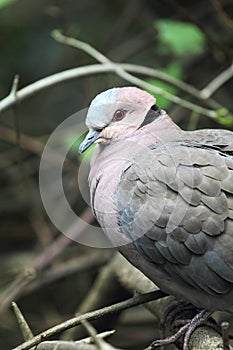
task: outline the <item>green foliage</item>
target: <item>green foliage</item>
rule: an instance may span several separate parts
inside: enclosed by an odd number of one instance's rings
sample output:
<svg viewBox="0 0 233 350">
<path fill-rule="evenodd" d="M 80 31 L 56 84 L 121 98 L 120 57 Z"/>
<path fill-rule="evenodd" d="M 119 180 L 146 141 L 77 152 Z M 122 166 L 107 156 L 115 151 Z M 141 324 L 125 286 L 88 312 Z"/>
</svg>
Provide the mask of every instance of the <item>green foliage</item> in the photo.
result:
<svg viewBox="0 0 233 350">
<path fill-rule="evenodd" d="M 205 47 L 205 38 L 201 31 L 194 25 L 190 23 L 186 23 L 177 21 L 167 20 L 163 19 L 156 22 L 155 25 L 158 30 L 159 42 L 167 47 L 173 54 L 178 55 L 199 54 L 203 52 Z"/>
<path fill-rule="evenodd" d="M 17 1 L 15 0 L 0 0 L 0 9 L 10 4 L 11 3 Z"/>
<path fill-rule="evenodd" d="M 161 56 L 166 55 L 170 53 L 174 54 L 175 56 L 184 57 L 188 55 L 199 54 L 203 52 L 205 48 L 205 39 L 201 31 L 193 24 L 163 19 L 155 23 L 158 32 L 159 44 L 159 52 Z M 176 63 L 169 64 L 166 68 L 162 70 L 169 75 L 178 79 L 182 79 L 182 62 L 177 60 Z M 169 84 L 155 79 L 151 79 L 147 81 L 157 87 L 159 87 L 163 90 L 170 93 L 175 94 L 177 93 L 177 89 Z M 157 104 L 162 108 L 167 108 L 170 102 L 164 96 L 160 95 L 161 96 L 157 96 Z"/>
<path fill-rule="evenodd" d="M 169 65 L 164 69 L 160 71 L 162 71 L 175 78 L 180 79 L 182 78 L 182 71 L 180 65 L 177 63 L 173 63 Z M 174 94 L 177 92 L 177 89 L 171 85 L 167 83 L 155 79 L 151 79 L 147 81 L 154 86 L 158 87 L 162 89 L 167 92 Z M 161 95 L 156 95 L 157 100 L 156 102 L 159 107 L 165 109 L 167 108 L 170 102 L 167 98 Z M 153 92 L 149 91 L 152 95 L 153 95 Z"/>
<path fill-rule="evenodd" d="M 224 108 L 222 108 L 217 111 L 217 122 L 220 124 L 224 125 L 225 127 L 229 127 L 233 126 L 233 115 L 230 115 L 228 110 Z"/>
</svg>

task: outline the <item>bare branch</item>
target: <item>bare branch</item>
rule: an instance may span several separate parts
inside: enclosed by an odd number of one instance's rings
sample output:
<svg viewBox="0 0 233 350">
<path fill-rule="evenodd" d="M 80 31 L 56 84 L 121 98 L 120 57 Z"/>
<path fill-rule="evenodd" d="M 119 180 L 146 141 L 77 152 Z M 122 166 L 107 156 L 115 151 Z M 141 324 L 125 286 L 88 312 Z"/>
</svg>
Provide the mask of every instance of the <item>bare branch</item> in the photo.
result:
<svg viewBox="0 0 233 350">
<path fill-rule="evenodd" d="M 96 344 L 97 348 L 100 350 L 114 350 L 114 347 L 106 342 L 105 341 L 105 340 L 97 336 L 97 333 L 94 327 L 86 320 L 84 321 L 82 321 L 83 326 L 85 327 L 91 338 L 94 344 Z"/>
<path fill-rule="evenodd" d="M 12 307 L 14 311 L 16 317 L 20 328 L 24 339 L 25 341 L 29 340 L 33 338 L 33 334 L 31 330 L 22 313 L 19 308 L 15 302 L 12 302 Z"/>
<path fill-rule="evenodd" d="M 17 91 L 19 82 L 19 75 L 15 75 L 15 77 L 14 77 L 10 93 L 11 94 L 15 96 L 16 96 Z"/>
<path fill-rule="evenodd" d="M 54 39 L 59 42 L 66 45 L 79 49 L 86 52 L 87 53 L 92 57 L 93 57 L 99 62 L 104 64 L 107 63 L 111 63 L 111 61 L 105 56 L 89 44 L 85 42 L 74 39 L 76 38 L 66 36 L 62 34 L 60 30 L 56 29 L 58 30 L 53 30 L 51 34 Z"/>
<path fill-rule="evenodd" d="M 131 290 L 135 290 L 141 293 L 145 292 L 145 290 L 151 290 L 157 287 L 150 280 L 137 269 L 132 265 L 123 257 L 118 253 L 114 258 L 111 264 L 116 275 L 124 286 L 125 287 Z M 191 336 L 189 342 L 189 349 L 216 350 L 223 349 L 221 335 L 214 329 L 206 325 L 202 325 L 196 329 Z M 156 317 L 158 319 L 156 321 L 160 323 L 164 318 L 164 312 L 169 309 L 173 305 L 175 306 L 176 301 L 173 297 L 169 296 L 168 297 L 151 302 L 145 305 Z M 175 328 L 176 322 L 174 314 L 170 325 L 168 321 L 163 326 L 165 332 L 162 336 L 164 337 L 173 333 Z M 180 304 L 178 304 L 179 308 L 179 318 L 182 311 Z M 183 311 L 185 313 L 185 307 Z"/>
<path fill-rule="evenodd" d="M 94 344 L 88 344 L 84 342 L 76 343 L 78 342 L 68 341 L 46 341 L 41 343 L 37 346 L 36 350 L 98 350 L 98 347 Z M 111 347 L 112 349 L 113 350 L 116 348 Z"/>
<path fill-rule="evenodd" d="M 93 344 L 93 340 L 92 337 L 88 337 L 77 341 L 64 341 L 60 340 L 50 341 L 45 341 L 39 344 L 36 348 L 38 350 L 67 350 L 97 350 L 98 348 L 97 346 Z M 96 338 L 101 339 L 103 339 L 110 336 L 115 333 L 115 329 L 110 331 L 106 331 L 98 334 L 96 334 Z M 112 346 L 112 350 L 115 349 Z"/>
<path fill-rule="evenodd" d="M 37 346 L 37 350 L 80 350 L 97 350 L 99 349 L 95 346 L 97 345 L 82 343 L 78 343 L 71 341 L 46 341 L 41 343 Z"/>
<path fill-rule="evenodd" d="M 109 330 L 111 331 L 107 331 L 99 333 L 96 336 L 103 339 L 104 339 L 114 334 L 115 332 L 115 330 Z M 83 342 L 88 344 L 92 343 L 92 337 L 86 337 L 88 338 L 84 338 L 80 340 L 76 341 L 76 343 L 83 343 Z"/>
<path fill-rule="evenodd" d="M 75 317 L 57 325 L 37 335 L 32 339 L 18 346 L 11 350 L 26 350 L 40 343 L 48 338 L 68 329 L 79 325 L 82 321 L 86 320 L 90 321 L 104 316 L 105 315 L 124 310 L 131 307 L 146 303 L 150 301 L 164 297 L 166 294 L 159 290 L 152 292 L 133 296 L 133 297 L 122 302 L 117 303 L 94 311 L 91 311 L 85 314 Z"/>
<path fill-rule="evenodd" d="M 5 98 L 0 101 L 0 113 L 19 102 L 42 90 L 62 82 L 84 76 L 102 73 L 114 73 L 121 77 L 125 80 L 142 88 L 149 90 L 158 95 L 162 95 L 171 101 L 177 104 L 201 114 L 214 118 L 218 116 L 218 109 L 222 108 L 216 101 L 207 101 L 209 106 L 215 109 L 208 109 L 195 104 L 176 96 L 150 84 L 127 72 L 128 71 L 155 77 L 161 80 L 168 82 L 189 94 L 201 100 L 205 100 L 209 97 L 202 93 L 190 85 L 169 76 L 163 73 L 150 68 L 137 65 L 132 65 L 125 63 L 116 63 L 112 62 L 106 57 L 104 55 L 88 44 L 72 38 L 67 38 L 61 34 L 59 36 L 57 31 L 54 37 L 61 42 L 71 45 L 86 52 L 100 62 L 101 64 L 92 65 L 75 68 L 60 72 L 39 80 L 17 91 L 17 97 L 11 93 Z M 229 112 L 225 109 L 224 114 L 225 115 Z"/>
<path fill-rule="evenodd" d="M 205 88 L 201 90 L 201 95 L 205 98 L 207 99 L 208 98 L 215 93 L 217 89 L 218 89 L 229 80 L 233 77 L 233 62 L 230 67 L 229 67 L 221 73 L 208 84 Z"/>
<path fill-rule="evenodd" d="M 97 64 L 96 65 L 92 65 L 75 68 L 67 70 L 63 72 L 60 72 L 39 80 L 17 91 L 17 97 L 10 93 L 8 96 L 0 101 L 0 113 L 6 110 L 10 107 L 15 105 L 17 101 L 19 102 L 33 95 L 38 92 L 62 82 L 76 78 L 93 74 L 104 73 L 113 71 L 113 67 L 109 65 L 109 66 Z"/>
<path fill-rule="evenodd" d="M 79 40 L 62 35 L 59 30 L 56 30 L 55 35 L 53 31 L 53 37 L 61 43 L 66 45 L 70 45 L 87 53 L 101 63 L 111 64 L 116 74 L 125 80 L 142 88 L 151 91 L 156 94 L 163 96 L 172 102 L 179 105 L 194 111 L 197 113 L 205 115 L 209 117 L 214 118 L 218 116 L 215 110 L 210 110 L 190 102 L 184 99 L 172 94 L 141 79 L 132 75 L 124 70 L 121 65 L 110 60 L 105 56 L 97 50 L 86 43 Z"/>
</svg>

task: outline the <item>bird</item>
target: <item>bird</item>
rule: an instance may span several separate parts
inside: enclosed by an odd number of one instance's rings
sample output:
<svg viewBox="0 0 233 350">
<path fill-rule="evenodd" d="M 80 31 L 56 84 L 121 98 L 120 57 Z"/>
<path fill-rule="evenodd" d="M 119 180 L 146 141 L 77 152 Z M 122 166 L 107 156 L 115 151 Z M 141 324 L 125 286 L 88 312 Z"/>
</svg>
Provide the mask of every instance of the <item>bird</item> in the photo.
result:
<svg viewBox="0 0 233 350">
<path fill-rule="evenodd" d="M 225 129 L 205 129 L 186 132 L 173 122 L 165 110 L 159 108 L 156 103 L 156 98 L 146 91 L 133 86 L 111 88 L 98 94 L 91 102 L 86 117 L 86 125 L 89 131 L 79 148 L 80 155 L 92 145 L 96 144 L 91 161 L 89 179 L 91 205 L 93 212 L 105 234 L 112 243 L 128 261 L 141 271 L 164 292 L 182 300 L 189 302 L 198 308 L 212 312 L 219 310 L 233 313 L 233 132 Z"/>
</svg>

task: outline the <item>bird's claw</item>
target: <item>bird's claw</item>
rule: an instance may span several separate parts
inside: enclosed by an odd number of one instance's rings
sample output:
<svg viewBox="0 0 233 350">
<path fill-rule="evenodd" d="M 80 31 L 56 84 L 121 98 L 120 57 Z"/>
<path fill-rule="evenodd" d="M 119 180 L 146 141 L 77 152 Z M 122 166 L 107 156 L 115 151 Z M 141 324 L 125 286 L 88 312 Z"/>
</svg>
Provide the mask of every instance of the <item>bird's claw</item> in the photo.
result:
<svg viewBox="0 0 233 350">
<path fill-rule="evenodd" d="M 149 347 L 148 346 L 147 350 L 151 350 L 158 346 L 167 345 L 171 344 L 175 342 L 182 336 L 184 336 L 183 345 L 183 350 L 188 350 L 188 344 L 191 336 L 195 329 L 205 322 L 210 316 L 212 313 L 205 310 L 202 310 L 197 314 L 183 326 L 174 334 L 173 335 L 166 338 L 153 341 Z"/>
</svg>

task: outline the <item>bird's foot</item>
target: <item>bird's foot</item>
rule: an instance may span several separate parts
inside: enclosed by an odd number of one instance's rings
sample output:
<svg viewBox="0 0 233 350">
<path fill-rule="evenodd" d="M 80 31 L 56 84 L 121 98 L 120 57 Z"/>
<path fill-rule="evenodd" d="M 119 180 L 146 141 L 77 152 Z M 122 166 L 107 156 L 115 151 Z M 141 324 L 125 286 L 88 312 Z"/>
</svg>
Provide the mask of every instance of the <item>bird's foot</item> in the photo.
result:
<svg viewBox="0 0 233 350">
<path fill-rule="evenodd" d="M 157 340 L 156 340 L 149 346 L 147 350 L 151 350 L 159 346 L 166 345 L 174 343 L 182 336 L 183 336 L 183 347 L 182 345 L 183 350 L 188 350 L 188 345 L 190 338 L 192 334 L 196 329 L 198 327 L 207 321 L 207 320 L 211 315 L 213 313 L 205 310 L 201 310 L 190 320 L 186 320 L 186 324 L 184 325 L 175 333 L 173 335 L 163 339 Z"/>
</svg>

